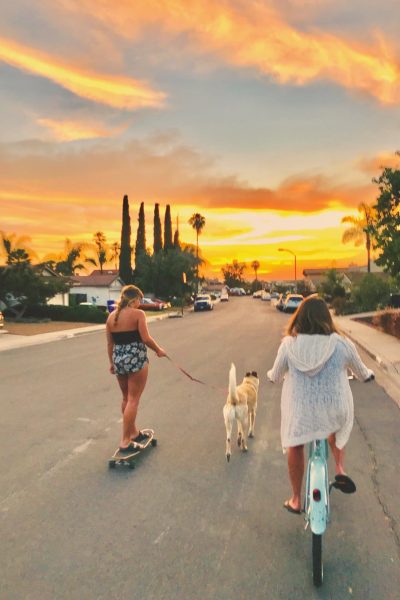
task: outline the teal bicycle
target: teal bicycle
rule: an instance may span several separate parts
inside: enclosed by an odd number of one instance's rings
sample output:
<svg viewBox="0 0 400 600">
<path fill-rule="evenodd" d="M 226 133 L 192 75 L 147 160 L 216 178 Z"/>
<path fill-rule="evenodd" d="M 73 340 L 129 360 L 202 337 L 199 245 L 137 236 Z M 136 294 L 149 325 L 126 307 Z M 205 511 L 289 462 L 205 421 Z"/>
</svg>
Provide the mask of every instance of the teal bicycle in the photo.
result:
<svg viewBox="0 0 400 600">
<path fill-rule="evenodd" d="M 349 495 L 357 490 L 353 481 L 346 475 L 336 475 L 334 481 L 329 482 L 328 463 L 328 441 L 318 439 L 309 443 L 309 456 L 306 474 L 306 483 L 304 509 L 306 525 L 305 529 L 310 528 L 312 535 L 312 564 L 313 582 L 316 587 L 322 586 L 323 578 L 322 537 L 330 521 L 330 493 L 333 487 Z M 372 373 L 365 382 L 373 381 L 376 377 Z"/>
</svg>

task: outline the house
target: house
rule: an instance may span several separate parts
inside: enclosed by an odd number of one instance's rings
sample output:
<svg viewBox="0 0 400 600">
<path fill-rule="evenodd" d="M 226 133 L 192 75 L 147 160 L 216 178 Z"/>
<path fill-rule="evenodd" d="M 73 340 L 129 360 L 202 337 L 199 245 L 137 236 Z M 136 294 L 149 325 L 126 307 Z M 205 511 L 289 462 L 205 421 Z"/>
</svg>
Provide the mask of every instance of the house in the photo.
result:
<svg viewBox="0 0 400 600">
<path fill-rule="evenodd" d="M 69 282 L 69 278 L 60 275 L 44 263 L 31 266 L 34 272 L 42 277 L 56 277 Z M 57 294 L 53 297 L 47 300 L 47 305 L 55 305 L 68 306 L 69 302 L 69 291 Z"/>
<path fill-rule="evenodd" d="M 78 275 L 71 277 L 72 286 L 69 293 L 70 297 L 70 305 L 75 305 L 84 302 L 89 302 L 98 306 L 106 307 L 109 300 L 118 300 L 120 296 L 122 288 L 125 284 L 120 277 L 118 270 L 108 270 L 104 269 L 102 273 L 100 270 L 95 270 L 88 276 Z"/>
<path fill-rule="evenodd" d="M 336 272 L 343 277 L 342 284 L 347 293 L 350 292 L 353 285 L 358 285 L 367 273 L 367 267 L 361 266 L 353 265 L 346 268 L 335 268 Z M 310 286 L 311 291 L 315 292 L 320 284 L 325 279 L 326 275 L 330 268 L 321 268 L 319 269 L 303 269 L 303 275 L 305 280 Z M 375 264 L 371 262 L 371 271 L 374 275 L 386 280 L 387 280 L 388 275 L 378 268 Z M 376 268 L 372 268 L 373 264 Z"/>
</svg>

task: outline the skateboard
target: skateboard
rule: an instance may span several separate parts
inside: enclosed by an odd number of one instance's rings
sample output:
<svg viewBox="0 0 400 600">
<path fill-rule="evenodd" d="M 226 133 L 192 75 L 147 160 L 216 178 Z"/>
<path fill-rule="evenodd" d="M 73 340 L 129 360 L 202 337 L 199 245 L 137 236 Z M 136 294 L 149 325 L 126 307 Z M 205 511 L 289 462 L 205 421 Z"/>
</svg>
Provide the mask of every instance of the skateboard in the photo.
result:
<svg viewBox="0 0 400 600">
<path fill-rule="evenodd" d="M 114 468 L 118 465 L 127 465 L 129 469 L 134 469 L 136 465 L 135 464 L 136 459 L 148 448 L 151 446 L 157 446 L 157 440 L 154 436 L 154 431 L 150 429 L 143 429 L 141 433 L 147 434 L 148 438 L 141 443 L 136 445 L 137 447 L 130 453 L 120 453 L 119 447 L 115 452 L 112 457 L 109 461 L 109 468 Z"/>
</svg>

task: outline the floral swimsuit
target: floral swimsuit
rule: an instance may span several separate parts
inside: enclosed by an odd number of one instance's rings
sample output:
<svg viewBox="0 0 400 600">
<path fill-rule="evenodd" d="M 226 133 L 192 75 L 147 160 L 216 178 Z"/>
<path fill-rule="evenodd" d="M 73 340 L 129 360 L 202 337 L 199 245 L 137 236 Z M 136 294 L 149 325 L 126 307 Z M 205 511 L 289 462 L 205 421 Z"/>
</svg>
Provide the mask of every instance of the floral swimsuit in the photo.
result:
<svg viewBox="0 0 400 600">
<path fill-rule="evenodd" d="M 112 358 L 114 368 L 116 375 L 127 375 L 141 370 L 148 362 L 146 345 L 142 341 L 139 333 L 136 329 L 131 331 L 113 332 L 111 333 L 114 343 Z"/>
</svg>

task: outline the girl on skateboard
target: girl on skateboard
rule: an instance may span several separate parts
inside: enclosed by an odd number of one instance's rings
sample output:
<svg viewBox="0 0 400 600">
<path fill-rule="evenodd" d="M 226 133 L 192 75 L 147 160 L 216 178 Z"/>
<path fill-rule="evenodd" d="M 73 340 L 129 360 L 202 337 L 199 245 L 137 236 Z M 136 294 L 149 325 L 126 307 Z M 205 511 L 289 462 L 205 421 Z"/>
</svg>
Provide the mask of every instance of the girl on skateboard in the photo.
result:
<svg viewBox="0 0 400 600">
<path fill-rule="evenodd" d="M 155 341 L 150 335 L 147 326 L 145 313 L 139 308 L 143 294 L 139 288 L 133 285 L 128 285 L 122 289 L 121 296 L 116 308 L 109 316 L 106 323 L 107 347 L 111 373 L 116 375 L 122 392 L 122 409 L 123 419 L 122 436 L 120 444 L 120 453 L 131 453 L 135 448 L 135 443 L 142 443 L 148 437 L 137 429 L 136 418 L 140 399 L 146 384 L 148 373 L 147 347 L 151 348 L 159 357 L 165 357 L 166 353 Z"/>
</svg>

